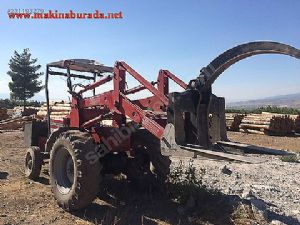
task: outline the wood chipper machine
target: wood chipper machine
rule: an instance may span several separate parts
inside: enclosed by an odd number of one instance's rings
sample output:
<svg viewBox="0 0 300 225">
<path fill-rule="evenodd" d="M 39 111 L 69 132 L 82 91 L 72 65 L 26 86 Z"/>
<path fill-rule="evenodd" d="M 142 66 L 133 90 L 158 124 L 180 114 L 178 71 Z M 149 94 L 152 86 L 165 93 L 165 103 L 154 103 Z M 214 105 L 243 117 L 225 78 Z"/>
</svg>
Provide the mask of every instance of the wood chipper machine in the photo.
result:
<svg viewBox="0 0 300 225">
<path fill-rule="evenodd" d="M 231 142 L 227 139 L 225 120 L 225 99 L 214 95 L 212 91 L 212 84 L 228 67 L 241 60 L 254 55 L 274 53 L 287 55 L 300 59 L 300 50 L 290 46 L 275 42 L 261 41 L 239 45 L 221 54 L 208 65 L 202 69 L 196 78 L 186 83 L 167 70 L 159 70 L 157 81 L 149 82 L 129 65 L 122 61 L 117 61 L 113 67 L 105 66 L 92 60 L 78 59 L 64 60 L 47 64 L 45 78 L 45 84 L 47 107 L 47 118 L 43 120 L 35 120 L 25 125 L 25 141 L 28 148 L 25 163 L 25 173 L 28 178 L 35 180 L 39 177 L 42 165 L 49 162 L 50 182 L 54 196 L 61 207 L 68 211 L 82 209 L 92 202 L 100 189 L 102 177 L 106 174 L 125 174 L 130 181 L 137 182 L 144 176 L 154 178 L 159 182 L 164 182 L 169 172 L 170 156 L 182 156 L 193 157 L 199 155 L 215 158 L 232 160 L 247 161 L 247 156 L 232 154 L 233 149 L 248 148 L 240 144 Z M 62 119 L 52 118 L 52 109 L 49 103 L 49 96 L 48 81 L 51 76 L 60 76 L 65 77 L 68 90 L 71 97 L 71 109 L 69 114 Z M 174 82 L 182 88 L 183 92 L 169 92 L 169 80 Z M 126 81 L 129 75 L 141 84 L 128 89 Z M 152 94 L 148 97 L 132 99 L 131 95 L 136 97 L 141 90 L 147 90 Z M 112 82 L 113 89 L 99 94 L 103 85 Z M 91 81 L 86 85 L 80 85 L 80 80 L 86 80 Z"/>
</svg>

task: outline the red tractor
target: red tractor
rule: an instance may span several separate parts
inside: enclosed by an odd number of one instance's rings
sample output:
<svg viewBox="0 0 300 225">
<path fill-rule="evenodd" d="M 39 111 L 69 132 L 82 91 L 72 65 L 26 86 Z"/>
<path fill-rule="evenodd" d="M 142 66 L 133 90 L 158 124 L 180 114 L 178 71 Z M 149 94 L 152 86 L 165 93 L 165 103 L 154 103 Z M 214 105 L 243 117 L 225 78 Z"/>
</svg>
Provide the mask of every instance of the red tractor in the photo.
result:
<svg viewBox="0 0 300 225">
<path fill-rule="evenodd" d="M 235 47 L 223 53 L 201 70 L 198 77 L 187 84 L 167 70 L 160 70 L 156 81 L 149 82 L 125 62 L 116 62 L 114 67 L 108 67 L 91 60 L 64 60 L 47 64 L 45 84 L 47 107 L 47 119 L 42 121 L 33 121 L 25 125 L 25 142 L 29 148 L 26 155 L 25 172 L 27 177 L 34 180 L 39 177 L 42 165 L 49 162 L 50 170 L 50 181 L 53 193 L 59 205 L 66 210 L 70 211 L 84 208 L 94 200 L 100 188 L 101 177 L 107 174 L 125 173 L 129 179 L 138 182 L 145 175 L 155 179 L 160 182 L 164 181 L 168 175 L 171 155 L 191 156 L 202 155 L 213 157 L 243 160 L 242 156 L 226 153 L 226 148 L 238 148 L 238 145 L 229 141 L 226 134 L 225 119 L 225 99 L 212 94 L 212 84 L 222 72 L 237 61 L 253 55 L 271 53 L 286 54 L 300 59 L 300 51 L 290 46 L 274 42 L 252 42 Z M 72 97 L 70 114 L 61 120 L 51 119 L 51 109 L 49 102 L 48 80 L 50 76 L 64 76 L 67 81 L 68 92 Z M 151 93 L 150 97 L 132 100 L 129 96 L 143 90 L 147 90 Z M 169 92 L 169 80 L 172 80 L 185 90 L 182 92 Z M 108 82 L 113 82 L 113 89 L 100 94 L 96 94 L 97 89 Z M 129 74 L 141 84 L 132 88 L 127 88 L 126 78 Z M 74 82 L 82 79 L 91 81 L 89 85 L 84 86 Z M 83 97 L 87 92 L 92 92 L 91 97 Z M 110 121 L 110 126 L 103 122 Z"/>
</svg>

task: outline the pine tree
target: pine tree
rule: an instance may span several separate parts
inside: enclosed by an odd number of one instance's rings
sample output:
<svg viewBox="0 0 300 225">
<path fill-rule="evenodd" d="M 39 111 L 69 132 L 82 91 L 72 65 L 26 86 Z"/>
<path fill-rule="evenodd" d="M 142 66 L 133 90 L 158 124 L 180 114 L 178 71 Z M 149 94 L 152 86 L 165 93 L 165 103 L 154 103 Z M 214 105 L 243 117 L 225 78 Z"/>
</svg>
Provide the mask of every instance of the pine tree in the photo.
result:
<svg viewBox="0 0 300 225">
<path fill-rule="evenodd" d="M 23 106 L 25 110 L 26 105 L 26 101 L 34 96 L 34 94 L 40 92 L 43 87 L 42 82 L 37 79 L 44 74 L 42 72 L 38 72 L 42 65 L 36 65 L 37 59 L 33 59 L 30 54 L 29 49 L 24 49 L 22 54 L 20 54 L 15 50 L 14 55 L 10 60 L 9 65 L 10 71 L 6 72 L 11 78 L 12 81 L 9 84 L 11 99 L 15 100 L 19 100 L 23 102 Z"/>
</svg>

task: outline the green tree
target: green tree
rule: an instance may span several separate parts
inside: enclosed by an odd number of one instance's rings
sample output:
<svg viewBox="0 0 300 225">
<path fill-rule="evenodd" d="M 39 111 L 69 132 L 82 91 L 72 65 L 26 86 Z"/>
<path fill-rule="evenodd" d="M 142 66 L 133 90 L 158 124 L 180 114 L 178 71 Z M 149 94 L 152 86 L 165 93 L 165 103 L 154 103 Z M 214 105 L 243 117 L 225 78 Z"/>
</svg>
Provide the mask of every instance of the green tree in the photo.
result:
<svg viewBox="0 0 300 225">
<path fill-rule="evenodd" d="M 43 87 L 42 82 L 37 79 L 44 73 L 38 72 L 42 65 L 36 65 L 38 59 L 34 58 L 31 58 L 31 53 L 30 55 L 29 49 L 24 49 L 21 55 L 16 51 L 14 51 L 14 54 L 10 60 L 9 65 L 10 71 L 6 72 L 11 78 L 12 81 L 9 84 L 11 99 L 16 100 L 22 101 L 25 110 L 26 105 L 26 101 L 34 96 L 34 94 L 40 92 Z"/>
</svg>

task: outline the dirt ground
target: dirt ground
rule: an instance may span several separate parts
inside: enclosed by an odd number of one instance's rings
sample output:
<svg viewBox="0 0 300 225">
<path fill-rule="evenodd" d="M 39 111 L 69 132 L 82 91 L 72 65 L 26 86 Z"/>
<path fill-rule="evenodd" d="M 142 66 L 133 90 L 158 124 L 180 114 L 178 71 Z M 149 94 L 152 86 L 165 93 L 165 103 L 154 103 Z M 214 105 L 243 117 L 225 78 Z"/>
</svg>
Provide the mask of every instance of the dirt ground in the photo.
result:
<svg viewBox="0 0 300 225">
<path fill-rule="evenodd" d="M 273 136 L 261 135 L 253 134 L 249 134 L 237 132 L 228 132 L 228 138 L 232 141 L 239 142 L 266 147 L 284 150 L 287 150 L 295 152 L 300 152 L 300 136 L 293 136 L 287 137 Z"/>
<path fill-rule="evenodd" d="M 0 224 L 6 225 L 17 224 L 105 224 L 133 224 L 162 224 L 160 225 L 178 224 L 254 224 L 253 221 L 257 221 L 250 208 L 250 212 L 243 207 L 242 211 L 235 210 L 242 204 L 243 200 L 239 200 L 232 203 L 228 200 L 228 196 L 217 195 L 208 193 L 204 195 L 197 211 L 192 214 L 183 214 L 179 213 L 180 205 L 167 194 L 158 194 L 147 192 L 141 192 L 131 185 L 125 180 L 114 180 L 108 184 L 104 184 L 98 197 L 91 206 L 84 210 L 74 213 L 67 213 L 57 206 L 51 192 L 48 177 L 48 170 L 44 168 L 40 179 L 36 183 L 25 178 L 23 174 L 24 160 L 24 156 L 26 149 L 24 145 L 22 132 L 8 132 L 0 134 Z M 230 133 L 229 136 L 232 140 L 247 142 L 254 144 L 264 143 L 265 146 L 275 147 L 285 149 L 296 150 L 300 143 L 300 138 L 278 138 Z M 263 222 L 255 224 L 265 224 Z"/>
</svg>

